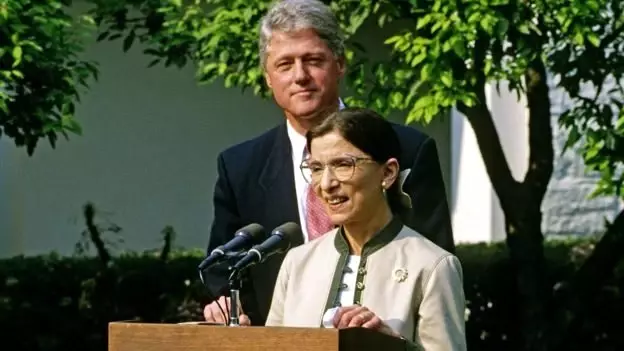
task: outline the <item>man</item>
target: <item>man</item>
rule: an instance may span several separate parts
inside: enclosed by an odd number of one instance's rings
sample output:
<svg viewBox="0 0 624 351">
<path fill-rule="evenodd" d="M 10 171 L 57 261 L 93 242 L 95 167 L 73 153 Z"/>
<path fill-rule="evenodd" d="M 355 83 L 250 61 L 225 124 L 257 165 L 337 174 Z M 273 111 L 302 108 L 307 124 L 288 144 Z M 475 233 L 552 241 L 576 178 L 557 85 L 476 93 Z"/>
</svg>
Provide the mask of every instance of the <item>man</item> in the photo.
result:
<svg viewBox="0 0 624 351">
<path fill-rule="evenodd" d="M 299 169 L 304 153 L 306 131 L 339 108 L 339 84 L 345 72 L 344 44 L 336 18 L 327 6 L 316 0 L 289 0 L 274 3 L 261 22 L 259 47 L 266 83 L 272 91 L 275 102 L 284 112 L 286 122 L 255 138 L 234 146 L 222 152 L 218 158 L 218 177 L 214 194 L 214 221 L 212 226 L 208 252 L 232 238 L 236 230 L 250 223 L 259 223 L 269 231 L 286 222 L 292 221 L 300 223 L 304 235 L 293 246 L 301 244 L 330 229 L 322 211 L 312 211 L 319 208 L 318 200 L 307 196 L 307 185 Z M 413 210 L 402 218 L 405 223 L 448 251 L 454 251 L 449 212 L 435 144 L 434 140 L 415 129 L 396 124 L 395 129 L 401 141 L 403 152 L 400 163 L 403 174 L 408 174 L 402 189 L 411 197 Z M 284 255 L 277 255 L 262 264 L 254 266 L 250 271 L 250 280 L 243 288 L 241 300 L 243 309 L 254 325 L 263 325 L 270 306 L 275 280 Z M 205 308 L 204 313 L 208 321 L 224 322 L 220 308 L 214 302 Z M 221 297 L 220 302 L 223 310 L 228 299 Z"/>
</svg>

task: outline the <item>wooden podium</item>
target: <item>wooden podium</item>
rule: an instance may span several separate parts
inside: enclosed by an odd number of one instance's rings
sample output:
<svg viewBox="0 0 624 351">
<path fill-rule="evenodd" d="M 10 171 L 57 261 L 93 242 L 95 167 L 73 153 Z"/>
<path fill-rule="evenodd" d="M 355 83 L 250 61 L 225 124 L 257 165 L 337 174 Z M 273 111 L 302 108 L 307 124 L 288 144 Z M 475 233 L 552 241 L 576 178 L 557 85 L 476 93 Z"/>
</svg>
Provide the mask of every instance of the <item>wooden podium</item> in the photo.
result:
<svg viewBox="0 0 624 351">
<path fill-rule="evenodd" d="M 385 351 L 408 350 L 408 343 L 401 339 L 364 328 L 357 328 L 341 329 L 272 327 L 229 327 L 221 325 L 193 324 L 155 324 L 127 322 L 109 322 L 108 351 L 204 351 L 213 350 L 234 351 L 243 350 L 282 351 L 286 350 L 305 351 L 358 350 L 381 350 Z"/>
</svg>

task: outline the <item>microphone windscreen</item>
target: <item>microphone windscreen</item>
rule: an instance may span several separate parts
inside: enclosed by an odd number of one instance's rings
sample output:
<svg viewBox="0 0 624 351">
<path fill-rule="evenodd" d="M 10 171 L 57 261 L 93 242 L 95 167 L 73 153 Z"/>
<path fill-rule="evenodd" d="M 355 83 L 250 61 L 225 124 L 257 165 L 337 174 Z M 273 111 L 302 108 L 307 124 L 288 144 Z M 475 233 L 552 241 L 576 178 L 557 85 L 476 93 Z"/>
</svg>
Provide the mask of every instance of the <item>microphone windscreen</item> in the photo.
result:
<svg viewBox="0 0 624 351">
<path fill-rule="evenodd" d="M 254 240 L 255 241 L 266 236 L 264 227 L 262 225 L 255 223 L 251 223 L 241 228 L 237 231 L 236 235 L 245 234 L 247 234 L 251 236 Z"/>
<path fill-rule="evenodd" d="M 294 241 L 298 237 L 302 237 L 303 235 L 301 228 L 297 223 L 291 222 L 287 222 L 277 227 L 272 231 L 271 235 L 280 235 L 290 243 Z"/>
</svg>

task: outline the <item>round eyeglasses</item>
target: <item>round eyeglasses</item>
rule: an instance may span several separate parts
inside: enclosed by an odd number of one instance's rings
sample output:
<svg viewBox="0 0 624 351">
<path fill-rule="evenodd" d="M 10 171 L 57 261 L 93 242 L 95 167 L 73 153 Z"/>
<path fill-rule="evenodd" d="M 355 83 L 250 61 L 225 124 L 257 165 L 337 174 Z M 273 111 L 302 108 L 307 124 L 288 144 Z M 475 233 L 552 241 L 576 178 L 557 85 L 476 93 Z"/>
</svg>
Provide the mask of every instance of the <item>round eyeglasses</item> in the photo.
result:
<svg viewBox="0 0 624 351">
<path fill-rule="evenodd" d="M 324 164 L 318 161 L 312 160 L 304 160 L 300 166 L 302 174 L 306 182 L 314 184 L 320 182 L 324 172 L 325 168 L 329 168 L 331 172 L 338 181 L 347 181 L 351 179 L 355 171 L 358 162 L 375 162 L 370 158 L 366 157 L 348 156 L 335 158 Z"/>
</svg>

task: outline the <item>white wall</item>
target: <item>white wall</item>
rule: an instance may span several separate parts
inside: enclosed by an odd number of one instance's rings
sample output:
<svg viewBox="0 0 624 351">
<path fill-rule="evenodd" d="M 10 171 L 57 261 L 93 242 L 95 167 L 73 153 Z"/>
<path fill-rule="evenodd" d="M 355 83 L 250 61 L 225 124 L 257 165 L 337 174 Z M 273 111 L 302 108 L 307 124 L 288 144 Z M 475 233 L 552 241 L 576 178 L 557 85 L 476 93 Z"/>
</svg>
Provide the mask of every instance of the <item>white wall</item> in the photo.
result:
<svg viewBox="0 0 624 351">
<path fill-rule="evenodd" d="M 83 128 L 83 136 L 73 136 L 69 142 L 60 141 L 55 151 L 42 142 L 31 159 L 26 156 L 25 150 L 17 149 L 7 140 L 0 141 L 0 256 L 39 254 L 54 250 L 64 254 L 70 254 L 84 227 L 81 206 L 90 201 L 107 214 L 107 218 L 123 228 L 124 248 L 141 249 L 160 247 L 160 231 L 167 225 L 172 225 L 178 233 L 177 244 L 186 247 L 205 247 L 212 218 L 212 192 L 216 175 L 215 162 L 218 152 L 228 146 L 257 134 L 282 121 L 282 116 L 272 102 L 242 94 L 236 89 L 223 89 L 221 83 L 198 88 L 192 67 L 181 70 L 158 67 L 147 68 L 148 58 L 136 47 L 126 54 L 121 52 L 121 42 L 91 44 L 87 56 L 100 62 L 100 79 L 83 98 L 77 109 L 77 116 Z M 438 141 L 445 173 L 448 174 L 448 122 L 441 121 L 427 128 Z"/>
<path fill-rule="evenodd" d="M 9 193 L 1 207 L 3 214 L 3 234 L 8 229 L 10 240 L 4 236 L 4 254 L 32 254 L 55 250 L 66 253 L 71 249 L 83 227 L 81 208 L 86 201 L 92 201 L 102 210 L 110 212 L 110 219 L 124 228 L 124 236 L 128 247 L 154 247 L 159 245 L 159 232 L 166 225 L 173 225 L 179 235 L 178 244 L 189 246 L 205 246 L 212 213 L 211 202 L 212 189 L 215 178 L 215 157 L 220 149 L 258 133 L 281 121 L 281 116 L 271 102 L 245 96 L 235 89 L 225 90 L 217 84 L 202 89 L 196 86 L 191 68 L 180 71 L 176 69 L 146 68 L 148 60 L 137 49 L 128 54 L 122 54 L 118 42 L 96 44 L 89 49 L 88 56 L 101 61 L 101 78 L 84 97 L 76 112 L 84 130 L 84 135 L 59 144 L 56 151 L 42 143 L 32 158 L 27 157 L 24 150 L 18 150 L 3 142 L 2 156 L 9 162 L 1 164 L 0 175 L 3 194 Z"/>
</svg>

